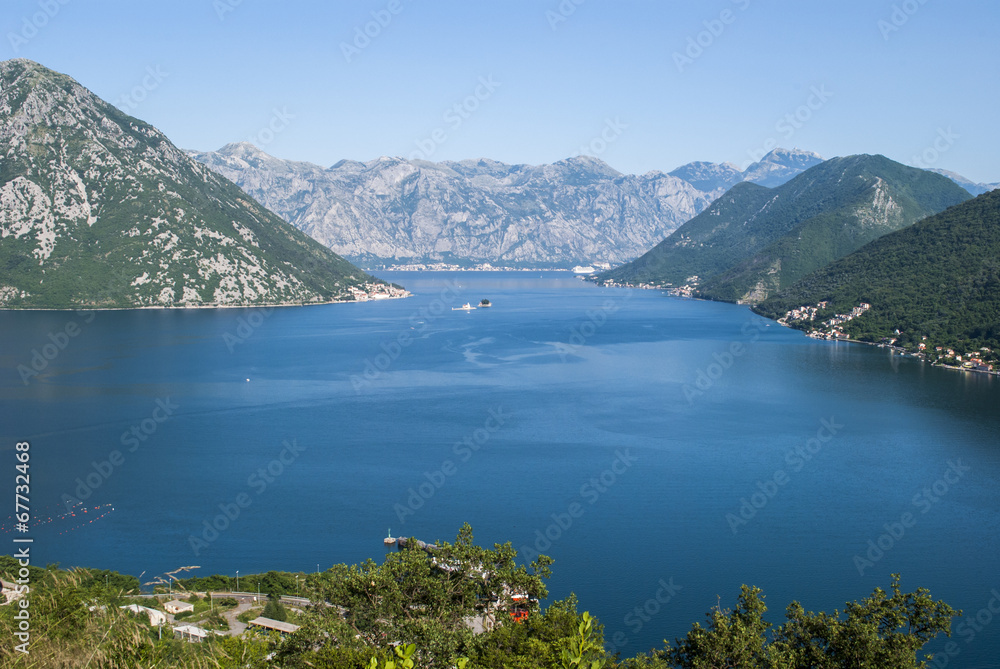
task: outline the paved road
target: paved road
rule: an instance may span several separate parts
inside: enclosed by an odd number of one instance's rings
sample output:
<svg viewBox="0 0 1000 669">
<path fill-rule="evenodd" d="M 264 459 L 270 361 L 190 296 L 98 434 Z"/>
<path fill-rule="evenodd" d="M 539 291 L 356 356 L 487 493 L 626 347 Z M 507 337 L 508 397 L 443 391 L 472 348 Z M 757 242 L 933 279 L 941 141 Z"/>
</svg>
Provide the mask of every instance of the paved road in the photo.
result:
<svg viewBox="0 0 1000 669">
<path fill-rule="evenodd" d="M 223 614 L 229 625 L 228 635 L 233 636 L 238 636 L 244 632 L 247 628 L 246 624 L 237 620 L 237 616 L 251 608 L 254 604 L 253 598 L 247 598 L 240 601 L 237 607 L 228 611 Z"/>
</svg>

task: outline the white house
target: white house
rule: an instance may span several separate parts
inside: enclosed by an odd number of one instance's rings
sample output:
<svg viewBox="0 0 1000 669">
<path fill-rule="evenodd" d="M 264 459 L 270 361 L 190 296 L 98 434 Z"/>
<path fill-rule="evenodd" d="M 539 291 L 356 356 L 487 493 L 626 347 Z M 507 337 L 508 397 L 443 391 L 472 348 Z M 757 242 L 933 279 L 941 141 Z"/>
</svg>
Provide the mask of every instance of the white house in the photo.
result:
<svg viewBox="0 0 1000 669">
<path fill-rule="evenodd" d="M 147 615 L 151 624 L 157 626 L 166 624 L 167 620 L 166 616 L 163 612 L 147 607 L 142 606 L 138 604 L 131 604 L 129 605 L 121 606 L 120 609 L 127 609 L 136 614 L 143 614 Z"/>
<path fill-rule="evenodd" d="M 176 639 L 186 640 L 191 643 L 197 643 L 201 642 L 208 637 L 209 632 L 199 627 L 191 625 L 181 625 L 174 628 L 174 635 Z"/>
<path fill-rule="evenodd" d="M 173 600 L 164 604 L 164 608 L 167 612 L 175 615 L 187 611 L 194 612 L 194 605 L 191 603 L 178 600 Z"/>
</svg>

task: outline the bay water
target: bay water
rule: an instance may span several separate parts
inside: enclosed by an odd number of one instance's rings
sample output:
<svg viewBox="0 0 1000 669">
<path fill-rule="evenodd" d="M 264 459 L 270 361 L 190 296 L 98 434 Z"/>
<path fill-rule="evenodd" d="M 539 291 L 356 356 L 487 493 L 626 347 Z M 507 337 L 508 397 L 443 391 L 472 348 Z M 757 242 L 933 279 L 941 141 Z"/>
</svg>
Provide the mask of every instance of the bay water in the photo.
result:
<svg viewBox="0 0 1000 669">
<path fill-rule="evenodd" d="M 198 566 L 192 575 L 314 570 L 384 556 L 384 535 L 453 540 L 462 523 L 470 522 L 480 544 L 510 541 L 525 554 L 544 553 L 554 558 L 551 598 L 577 594 L 580 608 L 600 617 L 609 646 L 628 656 L 681 636 L 714 606 L 732 607 L 742 583 L 763 587 L 774 623 L 794 598 L 810 610 L 831 611 L 890 583 L 890 573 L 900 572 L 904 591 L 922 587 L 966 613 L 956 624 L 948 667 L 997 667 L 1000 654 L 1000 378 L 939 369 L 868 346 L 816 341 L 753 315 L 746 307 L 668 297 L 658 291 L 600 288 L 561 272 L 475 273 L 385 273 L 380 275 L 413 291 L 409 299 L 293 308 L 0 313 L 0 445 L 13 491 L 15 442 L 30 442 L 34 562 L 109 568 L 150 579 L 181 566 Z M 13 553 L 14 519 L 6 518 L 0 536 Z M 469 311 L 452 309 L 485 298 L 494 306 Z M 934 645 L 944 666 L 944 641 Z"/>
</svg>

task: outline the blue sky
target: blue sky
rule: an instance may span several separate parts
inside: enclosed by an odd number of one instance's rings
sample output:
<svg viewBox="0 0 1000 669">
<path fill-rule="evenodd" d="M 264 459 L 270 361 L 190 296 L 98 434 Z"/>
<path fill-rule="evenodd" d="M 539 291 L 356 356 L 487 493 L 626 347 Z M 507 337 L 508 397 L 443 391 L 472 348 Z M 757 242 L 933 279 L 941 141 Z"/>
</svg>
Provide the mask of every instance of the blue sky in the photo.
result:
<svg viewBox="0 0 1000 669">
<path fill-rule="evenodd" d="M 444 160 L 486 157 L 513 163 L 548 163 L 584 152 L 596 155 L 623 172 L 668 171 L 691 160 L 730 161 L 742 167 L 772 144 L 814 150 L 825 157 L 878 152 L 901 162 L 953 170 L 979 182 L 1000 182 L 1000 104 L 1000 42 L 996 38 L 1000 4 L 992 0 L 842 0 L 836 3 L 781 0 L 717 0 L 694 2 L 606 0 L 367 0 L 332 2 L 245 0 L 5 0 L 0 58 L 25 57 L 72 76 L 97 94 L 159 128 L 182 148 L 211 150 L 233 141 L 250 140 L 276 156 L 328 165 L 344 158 L 367 160 L 386 154 Z"/>
</svg>

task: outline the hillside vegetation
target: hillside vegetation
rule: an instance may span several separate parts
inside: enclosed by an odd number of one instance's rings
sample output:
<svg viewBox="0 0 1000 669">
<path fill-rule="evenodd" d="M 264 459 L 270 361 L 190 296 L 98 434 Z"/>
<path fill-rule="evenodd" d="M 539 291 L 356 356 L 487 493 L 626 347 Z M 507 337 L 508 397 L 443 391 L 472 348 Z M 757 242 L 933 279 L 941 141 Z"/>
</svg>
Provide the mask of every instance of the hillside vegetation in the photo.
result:
<svg viewBox="0 0 1000 669">
<path fill-rule="evenodd" d="M 606 653 L 602 624 L 587 613 L 578 613 L 575 596 L 541 608 L 537 602 L 548 595 L 543 581 L 550 576 L 551 559 L 541 556 L 529 565 L 519 565 L 510 542 L 487 549 L 474 545 L 470 526 L 464 526 L 453 544 L 441 543 L 426 550 L 411 540 L 405 549 L 389 554 L 383 564 L 337 565 L 319 574 L 272 573 L 243 577 L 245 583 L 259 582 L 273 594 L 299 588 L 313 603 L 293 615 L 299 630 L 285 636 L 248 631 L 239 636 L 211 636 L 202 644 L 172 640 L 169 627 L 161 634 L 142 616 L 119 608 L 133 602 L 138 583 L 134 578 L 106 572 L 30 568 L 31 639 L 25 655 L 10 642 L 0 645 L 2 666 L 83 668 L 166 667 L 368 669 L 423 668 L 514 669 L 647 669 L 739 667 L 743 669 L 843 668 L 858 669 L 915 669 L 922 666 L 921 647 L 939 634 L 949 633 L 956 612 L 921 589 L 903 594 L 896 576 L 888 591 L 877 588 L 870 596 L 833 614 L 807 612 L 795 601 L 787 607 L 785 622 L 775 627 L 764 620 L 766 608 L 761 590 L 744 585 L 732 609 L 714 608 L 681 639 L 643 655 L 625 659 Z M 0 608 L 0 632 L 7 640 L 16 639 L 18 600 Z M 173 597 L 183 596 L 184 588 L 229 586 L 228 576 L 173 582 Z M 19 566 L 12 557 L 0 558 L 0 575 L 14 580 Z M 197 598 L 196 611 L 208 605 Z M 162 607 L 147 598 L 141 604 Z M 270 604 L 272 612 L 289 608 Z"/>
<path fill-rule="evenodd" d="M 780 187 L 769 189 L 749 183 L 738 184 L 703 212 L 684 225 L 638 260 L 601 275 L 601 279 L 619 283 L 691 286 L 698 295 L 712 299 L 755 303 L 879 237 L 970 198 L 968 193 L 946 177 L 897 163 L 882 156 L 859 155 L 832 159 L 811 168 Z"/>
<path fill-rule="evenodd" d="M 923 342 L 927 355 L 937 359 L 936 347 L 951 348 L 959 355 L 976 352 L 993 361 L 1000 350 L 1000 192 L 994 190 L 871 243 L 856 252 L 803 279 L 760 304 L 755 311 L 770 318 L 781 318 L 791 309 L 828 302 L 813 320 L 792 324 L 810 330 L 832 314 L 848 312 L 863 302 L 872 306 L 864 315 L 841 325 L 850 338 L 874 342 L 894 338 L 897 344 L 915 352 Z"/>
</svg>

